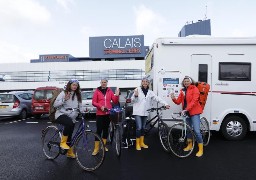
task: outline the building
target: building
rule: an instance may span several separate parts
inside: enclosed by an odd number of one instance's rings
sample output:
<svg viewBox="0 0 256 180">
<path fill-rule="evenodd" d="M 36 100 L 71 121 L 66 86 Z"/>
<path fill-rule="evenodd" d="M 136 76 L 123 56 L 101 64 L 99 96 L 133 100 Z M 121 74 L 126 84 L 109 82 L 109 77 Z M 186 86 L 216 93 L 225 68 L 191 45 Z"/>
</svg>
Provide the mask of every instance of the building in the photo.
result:
<svg viewBox="0 0 256 180">
<path fill-rule="evenodd" d="M 185 37 L 191 35 L 209 35 L 210 37 L 211 33 L 211 24 L 210 19 L 205 19 L 207 20 L 199 20 L 196 22 L 190 21 L 192 22 L 187 22 L 187 24 L 183 26 L 183 27 L 179 33 L 178 36 L 181 37 Z"/>
</svg>

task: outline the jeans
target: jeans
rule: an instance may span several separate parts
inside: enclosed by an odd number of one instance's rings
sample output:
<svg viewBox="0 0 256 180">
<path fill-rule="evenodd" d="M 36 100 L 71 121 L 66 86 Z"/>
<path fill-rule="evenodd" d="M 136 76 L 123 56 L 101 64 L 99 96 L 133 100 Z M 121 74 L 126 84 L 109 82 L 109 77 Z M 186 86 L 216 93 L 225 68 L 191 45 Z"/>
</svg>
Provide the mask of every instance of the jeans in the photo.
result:
<svg viewBox="0 0 256 180">
<path fill-rule="evenodd" d="M 196 137 L 197 143 L 203 143 L 202 135 L 200 131 L 200 114 L 196 115 L 194 115 L 190 117 L 189 116 L 186 120 L 186 123 L 193 129 Z M 187 136 L 188 138 L 192 139 L 192 137 L 191 133 L 188 133 Z"/>
<path fill-rule="evenodd" d="M 136 128 L 136 138 L 139 138 L 140 136 L 144 136 L 144 132 L 147 120 L 147 116 L 141 116 L 135 115 L 134 118 L 135 116 Z"/>
</svg>

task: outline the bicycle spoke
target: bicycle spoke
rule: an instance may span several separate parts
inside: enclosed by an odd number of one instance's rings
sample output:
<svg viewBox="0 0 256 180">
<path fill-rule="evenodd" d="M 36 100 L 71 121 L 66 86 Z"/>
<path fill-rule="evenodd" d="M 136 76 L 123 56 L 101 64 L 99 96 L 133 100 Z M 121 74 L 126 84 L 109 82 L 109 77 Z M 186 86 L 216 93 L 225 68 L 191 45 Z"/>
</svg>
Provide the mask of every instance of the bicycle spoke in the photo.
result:
<svg viewBox="0 0 256 180">
<path fill-rule="evenodd" d="M 81 168 L 82 168 L 87 171 L 92 171 L 98 168 L 103 162 L 105 156 L 105 152 L 103 143 L 100 137 L 96 134 L 92 132 L 85 132 L 85 133 L 79 136 L 75 144 L 75 150 L 74 148 L 77 157 L 77 161 Z M 96 155 L 92 155 L 93 150 L 94 150 L 95 141 L 99 141 L 99 151 Z"/>
<path fill-rule="evenodd" d="M 207 146 L 209 144 L 210 138 L 210 134 L 209 123 L 206 118 L 202 117 L 200 120 L 200 131 L 202 135 L 203 141 L 204 146 Z"/>
<path fill-rule="evenodd" d="M 183 123 L 177 123 L 171 127 L 168 133 L 168 141 L 170 149 L 173 153 L 175 155 L 182 158 L 184 157 L 188 157 L 192 152 L 194 147 L 194 134 L 190 127 L 187 125 Z M 192 143 L 192 148 L 187 151 L 183 150 L 187 147 L 187 136 L 190 135 L 190 139 L 192 139 L 193 145 Z"/>
<path fill-rule="evenodd" d="M 169 128 L 167 124 L 163 122 L 161 123 L 159 123 L 158 127 L 159 137 L 161 144 L 163 148 L 166 152 L 169 152 L 170 150 L 168 142 L 168 132 Z"/>
<path fill-rule="evenodd" d="M 54 159 L 58 157 L 60 152 L 60 148 L 59 143 L 60 145 L 61 136 L 60 132 L 59 132 L 57 127 L 53 126 L 49 126 L 43 131 L 42 138 L 43 151 L 45 155 L 48 159 Z"/>
</svg>

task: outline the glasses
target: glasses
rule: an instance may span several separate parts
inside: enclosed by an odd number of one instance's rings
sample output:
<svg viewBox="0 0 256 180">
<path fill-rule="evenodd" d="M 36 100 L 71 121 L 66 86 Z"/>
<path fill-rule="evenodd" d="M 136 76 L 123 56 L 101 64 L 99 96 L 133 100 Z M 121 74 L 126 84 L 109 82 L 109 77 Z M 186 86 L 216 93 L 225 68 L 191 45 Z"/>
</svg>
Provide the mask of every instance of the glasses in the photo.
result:
<svg viewBox="0 0 256 180">
<path fill-rule="evenodd" d="M 70 84 L 75 83 L 79 84 L 79 81 L 76 79 L 71 79 L 69 82 Z"/>
</svg>

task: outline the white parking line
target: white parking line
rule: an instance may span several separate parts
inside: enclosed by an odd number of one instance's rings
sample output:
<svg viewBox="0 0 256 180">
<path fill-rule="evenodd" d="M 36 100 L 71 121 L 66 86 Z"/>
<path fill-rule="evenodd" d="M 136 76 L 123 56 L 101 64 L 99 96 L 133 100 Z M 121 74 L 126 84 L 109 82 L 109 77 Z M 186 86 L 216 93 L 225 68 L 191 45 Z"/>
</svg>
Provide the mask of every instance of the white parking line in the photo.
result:
<svg viewBox="0 0 256 180">
<path fill-rule="evenodd" d="M 25 123 L 32 124 L 36 124 L 40 122 L 27 122 Z"/>
</svg>

